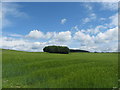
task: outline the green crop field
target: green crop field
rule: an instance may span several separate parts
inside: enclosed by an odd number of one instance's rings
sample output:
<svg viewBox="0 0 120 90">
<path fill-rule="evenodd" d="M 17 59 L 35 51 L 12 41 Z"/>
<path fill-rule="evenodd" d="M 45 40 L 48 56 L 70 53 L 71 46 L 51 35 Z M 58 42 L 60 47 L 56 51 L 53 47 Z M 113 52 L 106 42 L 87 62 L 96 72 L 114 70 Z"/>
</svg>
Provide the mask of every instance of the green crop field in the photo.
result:
<svg viewBox="0 0 120 90">
<path fill-rule="evenodd" d="M 2 74 L 3 72 L 3 88 L 109 88 L 118 87 L 118 54 L 116 53 L 80 53 L 60 54 L 49 53 L 39 52 L 28 52 L 9 50 L 3 50 L 2 53 L 3 59 L 2 64 L 3 62 Z"/>
</svg>

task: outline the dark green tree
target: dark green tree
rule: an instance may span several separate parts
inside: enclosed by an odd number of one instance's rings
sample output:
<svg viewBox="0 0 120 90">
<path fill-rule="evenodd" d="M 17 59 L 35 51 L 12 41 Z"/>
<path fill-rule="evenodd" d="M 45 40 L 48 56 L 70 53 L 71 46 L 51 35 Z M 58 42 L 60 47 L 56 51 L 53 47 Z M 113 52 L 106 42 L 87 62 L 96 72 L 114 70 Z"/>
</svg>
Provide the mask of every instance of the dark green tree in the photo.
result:
<svg viewBox="0 0 120 90">
<path fill-rule="evenodd" d="M 57 53 L 68 54 L 70 51 L 68 47 L 62 46 L 48 46 L 44 47 L 43 51 L 46 52 L 53 53 Z"/>
</svg>

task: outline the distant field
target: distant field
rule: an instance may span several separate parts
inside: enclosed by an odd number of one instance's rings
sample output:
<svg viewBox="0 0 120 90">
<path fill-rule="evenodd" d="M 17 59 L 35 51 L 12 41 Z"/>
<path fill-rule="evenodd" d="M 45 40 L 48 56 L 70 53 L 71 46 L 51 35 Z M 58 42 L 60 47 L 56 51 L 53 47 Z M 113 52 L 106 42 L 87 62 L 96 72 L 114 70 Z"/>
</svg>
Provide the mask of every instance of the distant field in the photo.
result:
<svg viewBox="0 0 120 90">
<path fill-rule="evenodd" d="M 7 50 L 3 50 L 3 88 L 109 88 L 118 87 L 117 83 L 118 81 L 118 58 L 117 53 L 78 53 L 62 54 L 58 54 L 39 52 L 26 52 Z"/>
</svg>

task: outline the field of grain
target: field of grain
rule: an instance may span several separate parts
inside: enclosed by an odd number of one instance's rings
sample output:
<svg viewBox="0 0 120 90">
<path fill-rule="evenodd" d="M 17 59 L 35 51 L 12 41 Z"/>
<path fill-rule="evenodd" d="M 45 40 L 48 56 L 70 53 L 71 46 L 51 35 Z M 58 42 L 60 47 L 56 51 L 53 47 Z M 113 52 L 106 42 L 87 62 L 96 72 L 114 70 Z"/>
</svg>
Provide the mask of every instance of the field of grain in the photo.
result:
<svg viewBox="0 0 120 90">
<path fill-rule="evenodd" d="M 7 50 L 3 50 L 2 54 L 3 56 L 2 66 L 3 80 L 3 88 L 109 88 L 118 87 L 118 54 L 116 53 L 78 53 L 62 54 L 58 54 L 39 52 L 27 52 L 19 51 Z"/>
</svg>

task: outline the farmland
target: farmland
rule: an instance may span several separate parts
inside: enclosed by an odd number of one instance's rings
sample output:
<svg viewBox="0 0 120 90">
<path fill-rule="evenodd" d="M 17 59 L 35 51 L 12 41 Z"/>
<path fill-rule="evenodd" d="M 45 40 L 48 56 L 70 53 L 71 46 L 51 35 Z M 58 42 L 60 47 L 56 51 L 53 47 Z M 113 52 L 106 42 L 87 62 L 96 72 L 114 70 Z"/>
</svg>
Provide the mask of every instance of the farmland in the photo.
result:
<svg viewBox="0 0 120 90">
<path fill-rule="evenodd" d="M 118 54 L 116 53 L 78 53 L 62 54 L 58 54 L 42 52 L 28 52 L 9 50 L 3 50 L 2 54 L 3 58 L 2 65 L 3 82 L 3 88 L 109 88 L 118 87 Z"/>
</svg>

